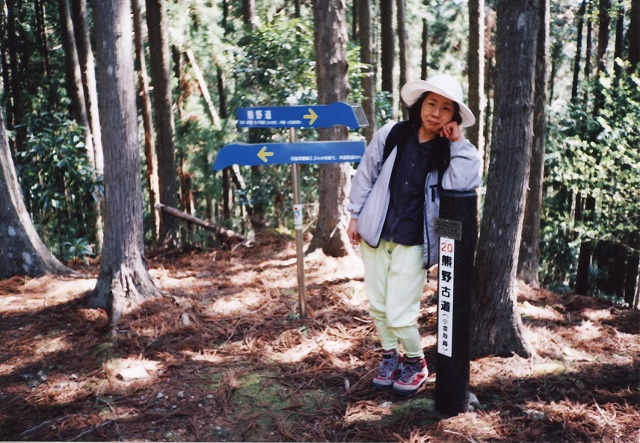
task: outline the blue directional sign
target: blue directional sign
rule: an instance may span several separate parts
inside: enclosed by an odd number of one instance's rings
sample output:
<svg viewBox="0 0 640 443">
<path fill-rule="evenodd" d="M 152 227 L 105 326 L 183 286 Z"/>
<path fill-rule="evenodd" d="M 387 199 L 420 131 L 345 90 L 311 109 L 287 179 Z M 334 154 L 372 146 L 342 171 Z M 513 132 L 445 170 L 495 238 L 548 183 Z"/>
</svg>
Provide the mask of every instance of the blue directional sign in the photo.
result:
<svg viewBox="0 0 640 443">
<path fill-rule="evenodd" d="M 351 105 L 341 102 L 336 102 L 328 105 L 296 106 L 268 107 L 255 107 L 239 108 L 237 112 L 238 126 L 249 128 L 325 128 L 337 125 L 342 125 L 354 129 L 367 126 L 367 120 L 360 105 Z"/>
<path fill-rule="evenodd" d="M 302 164 L 325 163 L 354 162 L 360 161 L 365 149 L 365 141 L 320 141 L 318 142 L 279 143 L 252 144 L 244 143 L 234 143 L 224 146 L 219 152 L 213 166 L 213 170 L 219 170 L 235 164 L 249 166 L 283 164 Z"/>
</svg>

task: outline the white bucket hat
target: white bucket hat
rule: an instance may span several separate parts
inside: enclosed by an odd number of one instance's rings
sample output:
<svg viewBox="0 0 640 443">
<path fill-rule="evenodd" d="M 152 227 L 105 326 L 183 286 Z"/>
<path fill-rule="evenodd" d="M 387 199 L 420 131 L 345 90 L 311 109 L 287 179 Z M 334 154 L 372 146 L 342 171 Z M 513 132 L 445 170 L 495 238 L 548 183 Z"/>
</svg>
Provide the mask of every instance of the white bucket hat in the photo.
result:
<svg viewBox="0 0 640 443">
<path fill-rule="evenodd" d="M 413 105 L 424 93 L 430 91 L 443 96 L 455 102 L 459 105 L 462 121 L 460 127 L 468 127 L 473 125 L 476 120 L 471 110 L 464 104 L 462 88 L 459 82 L 451 76 L 444 74 L 439 74 L 431 77 L 426 80 L 412 80 L 407 82 L 401 89 L 400 93 L 403 101 L 409 107 Z"/>
</svg>

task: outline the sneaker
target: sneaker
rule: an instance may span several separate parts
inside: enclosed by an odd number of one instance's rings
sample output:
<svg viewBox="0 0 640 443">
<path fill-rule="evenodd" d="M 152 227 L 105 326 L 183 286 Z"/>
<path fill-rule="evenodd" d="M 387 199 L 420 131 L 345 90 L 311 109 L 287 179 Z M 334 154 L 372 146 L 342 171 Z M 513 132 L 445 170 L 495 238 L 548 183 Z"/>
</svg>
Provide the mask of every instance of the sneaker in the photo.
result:
<svg viewBox="0 0 640 443">
<path fill-rule="evenodd" d="M 378 369 L 378 373 L 373 380 L 374 385 L 379 388 L 386 388 L 391 387 L 401 374 L 403 369 L 402 357 L 398 353 L 394 353 L 390 356 L 383 356 L 382 361 Z"/>
<path fill-rule="evenodd" d="M 402 371 L 399 378 L 393 383 L 393 391 L 398 394 L 403 395 L 410 395 L 415 393 L 423 383 L 427 381 L 428 371 L 425 359 L 423 358 L 414 363 L 415 362 L 408 363 L 407 361 L 403 366 Z"/>
</svg>

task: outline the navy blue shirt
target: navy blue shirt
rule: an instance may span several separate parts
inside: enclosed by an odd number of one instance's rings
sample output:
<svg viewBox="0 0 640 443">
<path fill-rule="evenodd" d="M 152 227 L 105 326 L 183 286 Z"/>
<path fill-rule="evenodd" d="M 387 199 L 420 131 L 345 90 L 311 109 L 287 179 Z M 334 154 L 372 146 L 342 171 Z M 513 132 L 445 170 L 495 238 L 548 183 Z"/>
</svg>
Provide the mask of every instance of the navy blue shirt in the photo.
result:
<svg viewBox="0 0 640 443">
<path fill-rule="evenodd" d="M 407 137 L 403 147 L 399 149 L 390 182 L 390 204 L 382 232 L 382 239 L 403 245 L 410 246 L 423 244 L 424 238 L 424 220 L 425 186 L 427 173 L 437 168 L 437 164 L 435 151 L 438 145 L 438 138 L 422 143 L 418 141 L 417 129 L 411 128 L 412 133 Z"/>
</svg>

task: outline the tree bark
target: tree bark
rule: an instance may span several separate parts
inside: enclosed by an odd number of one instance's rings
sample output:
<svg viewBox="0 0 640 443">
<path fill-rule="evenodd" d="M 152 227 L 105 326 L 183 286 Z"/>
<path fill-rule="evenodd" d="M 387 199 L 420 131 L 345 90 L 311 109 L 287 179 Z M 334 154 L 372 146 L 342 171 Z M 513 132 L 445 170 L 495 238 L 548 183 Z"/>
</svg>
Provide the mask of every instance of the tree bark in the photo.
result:
<svg viewBox="0 0 640 443">
<path fill-rule="evenodd" d="M 469 85 L 468 86 L 468 103 L 469 107 L 476 117 L 476 124 L 467 129 L 468 137 L 471 143 L 477 147 L 482 156 L 485 151 L 483 126 L 484 116 L 484 55 L 485 51 L 484 46 L 484 22 L 485 18 L 484 9 L 484 0 L 469 0 L 469 46 L 467 60 Z"/>
<path fill-rule="evenodd" d="M 58 0 L 59 7 L 62 39 L 65 55 L 67 79 L 67 89 L 71 102 L 72 114 L 77 123 L 85 129 L 85 145 L 87 149 L 87 155 L 92 168 L 96 169 L 96 162 L 89 122 L 88 118 L 80 64 L 76 43 L 75 36 L 74 24 L 72 20 L 69 0 Z"/>
<path fill-rule="evenodd" d="M 35 230 L 22 198 L 7 138 L 2 112 L 0 112 L 0 252 L 0 280 L 17 275 L 24 275 L 36 277 L 49 273 L 62 274 L 71 273 L 68 269 L 53 256 L 46 247 Z"/>
<path fill-rule="evenodd" d="M 375 91 L 372 48 L 371 15 L 371 0 L 358 0 L 357 3 L 360 10 L 358 15 L 359 21 L 360 62 L 364 64 L 363 75 L 361 79 L 361 84 L 363 91 L 364 99 L 362 104 L 365 115 L 368 121 L 368 126 L 362 130 L 368 144 L 376 130 L 375 109 Z"/>
<path fill-rule="evenodd" d="M 143 43 L 141 9 L 139 0 L 131 0 L 135 47 L 136 60 L 138 64 L 138 85 L 141 104 L 141 110 L 144 134 L 144 151 L 146 162 L 146 181 L 149 197 L 149 204 L 152 239 L 152 249 L 156 250 L 159 239 L 160 231 L 160 215 L 157 205 L 160 204 L 159 193 L 158 163 L 154 137 L 151 100 L 150 101 L 147 69 Z"/>
<path fill-rule="evenodd" d="M 486 105 L 484 121 L 477 124 L 483 124 L 484 127 L 483 132 L 485 136 L 483 158 L 483 174 L 487 174 L 490 161 L 490 148 L 492 141 L 491 136 L 492 128 L 494 95 L 495 75 L 495 52 L 494 37 L 497 19 L 495 10 L 488 8 L 485 14 L 485 64 L 485 70 L 484 93 L 486 101 Z"/>
<path fill-rule="evenodd" d="M 518 278 L 535 287 L 539 286 L 540 234 L 540 225 L 543 201 L 544 157 L 545 152 L 547 92 L 547 69 L 549 54 L 549 23 L 550 17 L 549 0 L 541 0 L 537 44 L 535 75 L 533 138 L 529 179 L 529 185 L 527 194 L 517 274 Z"/>
<path fill-rule="evenodd" d="M 421 79 L 426 79 L 428 75 L 428 62 L 429 40 L 429 28 L 427 18 L 423 19 L 422 42 L 421 46 L 422 50 L 421 55 Z"/>
<path fill-rule="evenodd" d="M 46 21 L 44 5 L 44 0 L 35 0 L 34 5 L 36 20 L 36 32 L 40 54 L 42 61 L 42 72 L 43 78 L 47 79 L 50 77 L 49 50 L 46 26 Z"/>
<path fill-rule="evenodd" d="M 149 36 L 150 64 L 153 87 L 153 98 L 155 122 L 157 138 L 158 175 L 159 181 L 159 195 L 161 203 L 174 207 L 178 207 L 178 195 L 175 144 L 174 136 L 175 128 L 170 82 L 170 58 L 166 19 L 166 0 L 146 0 L 147 22 Z M 179 225 L 176 219 L 161 214 L 160 221 L 160 244 L 169 248 L 177 247 Z"/>
<path fill-rule="evenodd" d="M 381 51 L 381 90 L 393 94 L 394 90 L 394 86 L 393 75 L 395 59 L 395 46 L 394 23 L 393 19 L 394 13 L 394 0 L 380 0 L 380 29 Z"/>
<path fill-rule="evenodd" d="M 640 0 L 632 0 L 630 14 L 630 22 L 627 34 L 629 45 L 629 55 L 628 57 L 630 65 L 630 69 L 633 71 L 637 70 L 640 64 Z"/>
<path fill-rule="evenodd" d="M 397 0 L 396 4 L 397 14 L 397 27 L 399 56 L 399 83 L 398 90 L 407 82 L 408 78 L 408 56 L 407 56 L 409 49 L 408 35 L 406 27 L 406 15 L 405 0 Z M 402 114 L 402 118 L 408 118 L 408 110 L 405 106 L 401 106 Z"/>
<path fill-rule="evenodd" d="M 640 234 L 635 232 L 630 241 L 630 252 L 628 252 L 626 270 L 624 297 L 626 303 L 631 307 L 635 306 L 635 298 L 638 291 L 638 281 L 640 273 Z"/>
<path fill-rule="evenodd" d="M 215 224 L 174 208 L 169 207 L 165 205 L 159 204 L 158 208 L 167 213 L 173 216 L 211 231 L 220 236 L 223 240 L 228 241 L 230 240 L 244 242 L 249 242 L 250 239 L 235 232 Z"/>
<path fill-rule="evenodd" d="M 587 0 L 583 0 L 578 15 L 577 37 L 576 44 L 576 51 L 574 61 L 573 76 L 572 87 L 572 91 L 571 96 L 572 100 L 576 100 L 578 95 L 579 81 L 580 66 L 580 62 L 582 50 L 582 43 L 584 22 L 587 4 Z"/>
<path fill-rule="evenodd" d="M 77 30 L 72 15 L 69 0 L 59 0 L 60 19 L 67 71 L 67 89 L 71 99 L 74 118 L 79 125 L 84 128 L 85 146 L 88 160 L 93 170 L 94 181 L 98 182 L 98 177 L 103 175 L 104 166 L 101 142 L 98 150 L 94 144 L 94 136 L 93 130 L 95 126 L 100 136 L 100 125 L 97 106 L 97 93 L 95 81 L 94 66 L 86 23 L 86 4 L 83 0 L 79 1 L 77 14 L 81 29 Z M 95 252 L 99 255 L 103 242 L 103 199 L 96 187 L 92 202 L 97 216 L 94 222 L 95 236 Z M 82 51 L 79 51 L 77 41 L 81 41 Z M 91 112 L 95 112 L 92 122 Z M 89 102 L 94 99 L 94 103 Z"/>
<path fill-rule="evenodd" d="M 495 96 L 495 111 L 488 185 L 474 272 L 474 283 L 477 295 L 473 300 L 472 347 L 475 356 L 493 355 L 508 356 L 514 353 L 524 356 L 530 356 L 535 352 L 524 335 L 521 318 L 517 310 L 517 296 L 515 292 L 516 274 L 525 200 L 525 189 L 528 184 L 533 126 L 535 64 L 538 15 L 538 1 L 519 0 L 510 2 L 499 2 L 496 46 L 497 72 Z"/>
<path fill-rule="evenodd" d="M 99 114 L 95 73 L 95 61 L 90 41 L 90 37 L 87 19 L 87 7 L 86 0 L 73 0 L 73 26 L 78 56 L 85 99 L 86 111 L 89 127 L 92 137 L 96 171 L 101 177 L 104 169 L 104 161 L 101 137 L 101 129 L 99 119 Z"/>
<path fill-rule="evenodd" d="M 16 9 L 14 0 L 6 0 L 7 39 L 7 43 L 9 55 L 9 64 L 11 73 L 10 80 L 11 100 L 12 100 L 10 124 L 8 124 L 8 129 L 15 130 L 14 148 L 16 152 L 22 152 L 26 149 L 27 135 L 27 128 L 25 123 L 26 115 L 26 110 L 24 94 L 26 89 L 23 84 L 23 71 L 19 63 L 20 59 L 18 53 L 18 42 L 21 40 L 16 31 Z"/>
<path fill-rule="evenodd" d="M 105 151 L 105 239 L 98 280 L 95 288 L 88 297 L 88 306 L 105 309 L 114 324 L 137 307 L 142 301 L 160 295 L 146 269 L 143 244 L 142 205 L 135 83 L 133 64 L 133 41 L 130 4 L 128 0 L 113 0 L 108 2 L 93 0 L 93 5 L 97 46 L 97 73 L 103 140 Z"/>
<path fill-rule="evenodd" d="M 87 149 L 92 149 L 95 166 L 94 179 L 102 178 L 104 171 L 104 157 L 102 145 L 95 72 L 95 62 L 91 45 L 87 17 L 87 5 L 86 0 L 73 0 L 72 13 L 73 17 L 73 26 L 80 69 L 89 134 L 91 138 L 91 146 L 87 146 Z M 96 216 L 95 228 L 96 232 L 95 246 L 96 254 L 100 254 L 103 241 L 103 196 L 96 190 L 93 195 L 95 204 Z"/>
<path fill-rule="evenodd" d="M 618 7 L 618 13 L 616 21 L 615 46 L 614 48 L 614 77 L 617 83 L 619 81 L 622 73 L 622 66 L 618 64 L 615 60 L 619 59 L 622 60 L 624 59 L 624 28 L 625 12 L 624 5 L 621 3 Z"/>
<path fill-rule="evenodd" d="M 347 38 L 345 4 L 343 0 L 316 0 L 313 7 L 314 15 L 318 100 L 319 104 L 327 104 L 337 101 L 345 101 L 349 91 L 347 76 L 348 65 L 346 57 Z M 350 178 L 348 174 L 349 165 L 345 163 L 320 165 L 320 177 L 319 216 L 309 251 L 321 248 L 326 255 L 337 257 L 344 256 L 353 252 L 346 231 L 347 212 L 346 208 Z M 347 129 L 341 126 L 319 130 L 319 139 L 324 140 L 346 140 L 348 135 Z"/>
<path fill-rule="evenodd" d="M 243 22 L 252 32 L 256 26 L 256 21 L 255 0 L 242 0 L 242 10 Z"/>
<path fill-rule="evenodd" d="M 599 7 L 599 12 L 598 39 L 596 52 L 597 68 L 597 77 L 606 76 L 606 56 L 609 40 L 609 27 L 610 21 L 609 12 L 611 3 L 610 0 L 600 0 Z M 593 252 L 597 244 L 597 239 L 585 239 L 581 244 L 579 252 L 576 277 L 575 292 L 582 294 L 587 294 L 591 292 L 589 285 L 589 275 Z M 591 221 L 595 220 L 596 200 L 592 195 L 588 195 L 586 199 L 585 208 L 585 221 Z M 596 83 L 593 105 L 592 116 L 597 116 L 604 103 L 604 97 L 601 91 L 600 85 Z M 587 46 L 589 49 L 591 45 L 591 25 L 589 25 L 589 34 Z M 595 137 L 595 134 L 587 134 L 587 137 L 591 138 Z M 590 68 L 585 67 L 585 72 L 590 72 Z M 587 61 L 591 60 L 588 54 Z M 590 66 L 590 62 L 586 64 Z"/>
</svg>

